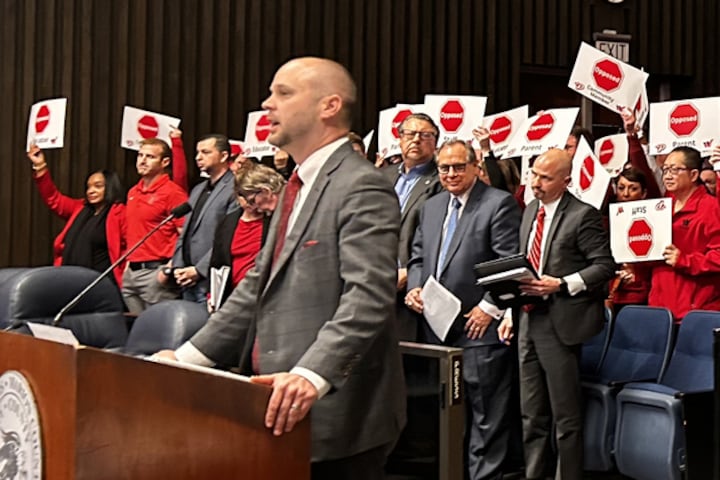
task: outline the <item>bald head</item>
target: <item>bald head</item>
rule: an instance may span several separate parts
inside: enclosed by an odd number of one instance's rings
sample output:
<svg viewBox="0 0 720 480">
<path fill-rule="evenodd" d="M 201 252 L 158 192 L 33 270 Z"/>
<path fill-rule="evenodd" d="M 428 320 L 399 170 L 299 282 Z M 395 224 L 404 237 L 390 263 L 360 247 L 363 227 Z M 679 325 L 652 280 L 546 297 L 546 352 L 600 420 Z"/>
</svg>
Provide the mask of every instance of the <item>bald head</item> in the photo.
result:
<svg viewBox="0 0 720 480">
<path fill-rule="evenodd" d="M 531 184 L 534 196 L 544 204 L 550 203 L 561 197 L 564 193 L 570 181 L 570 177 L 572 168 L 572 159 L 568 153 L 564 150 L 556 149 L 551 149 L 537 158 L 532 166 L 532 180 Z"/>
<path fill-rule="evenodd" d="M 569 176 L 572 170 L 572 157 L 564 150 L 554 148 L 539 156 L 536 160 L 536 164 L 540 163 L 548 166 L 562 176 Z"/>
</svg>

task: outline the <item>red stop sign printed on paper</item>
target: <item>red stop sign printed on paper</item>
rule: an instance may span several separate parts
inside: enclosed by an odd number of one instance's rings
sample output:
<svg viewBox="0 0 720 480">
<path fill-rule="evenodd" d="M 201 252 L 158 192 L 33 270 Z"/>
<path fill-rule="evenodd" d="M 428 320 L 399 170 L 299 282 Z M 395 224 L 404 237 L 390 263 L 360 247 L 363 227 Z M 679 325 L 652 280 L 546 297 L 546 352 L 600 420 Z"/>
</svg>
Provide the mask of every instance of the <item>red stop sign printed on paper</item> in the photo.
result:
<svg viewBox="0 0 720 480">
<path fill-rule="evenodd" d="M 490 134 L 490 139 L 496 144 L 503 142 L 507 140 L 512 130 L 512 122 L 508 116 L 501 116 L 496 118 L 495 118 L 489 128 Z"/>
<path fill-rule="evenodd" d="M 412 114 L 412 111 L 408 109 L 404 109 L 397 112 L 391 123 L 391 130 L 392 134 L 396 139 L 400 137 L 398 129 L 403 120 L 408 116 Z"/>
<path fill-rule="evenodd" d="M 270 133 L 270 126 L 271 124 L 268 118 L 267 114 L 263 114 L 258 120 L 255 127 L 255 135 L 258 141 L 263 142 L 267 139 Z"/>
<path fill-rule="evenodd" d="M 42 133 L 46 129 L 50 122 L 50 111 L 47 105 L 42 105 L 39 109 L 36 116 L 35 123 L 35 129 L 36 133 Z"/>
<path fill-rule="evenodd" d="M 440 109 L 440 122 L 445 131 L 449 133 L 457 132 L 464 120 L 464 109 L 461 103 L 456 100 L 450 100 Z"/>
<path fill-rule="evenodd" d="M 529 141 L 536 141 L 540 140 L 550 133 L 554 125 L 555 120 L 552 114 L 546 112 L 535 120 L 528 130 L 526 136 Z"/>
<path fill-rule="evenodd" d="M 593 159 L 591 156 L 587 156 L 583 161 L 580 171 L 580 177 L 579 181 L 581 189 L 584 192 L 588 190 L 592 185 L 595 173 L 594 169 L 595 167 Z"/>
<path fill-rule="evenodd" d="M 157 120 L 153 116 L 149 115 L 145 115 L 139 119 L 137 126 L 137 130 L 140 136 L 144 139 L 152 138 L 158 136 L 159 128 Z"/>
<path fill-rule="evenodd" d="M 598 87 L 608 92 L 612 91 L 618 88 L 622 82 L 623 78 L 623 73 L 618 63 L 609 59 L 605 59 L 595 63 L 593 70 L 593 77 Z"/>
<path fill-rule="evenodd" d="M 600 163 L 604 166 L 608 164 L 612 160 L 614 152 L 614 145 L 612 141 L 608 139 L 604 141 L 601 145 L 599 155 L 599 159 Z"/>
<path fill-rule="evenodd" d="M 633 221 L 628 231 L 628 247 L 636 256 L 641 257 L 647 256 L 653 245 L 653 234 L 651 225 L 643 218 L 640 218 Z"/>
<path fill-rule="evenodd" d="M 677 105 L 671 112 L 669 118 L 669 129 L 677 136 L 687 136 L 692 134 L 699 126 L 699 112 L 691 103 Z"/>
</svg>

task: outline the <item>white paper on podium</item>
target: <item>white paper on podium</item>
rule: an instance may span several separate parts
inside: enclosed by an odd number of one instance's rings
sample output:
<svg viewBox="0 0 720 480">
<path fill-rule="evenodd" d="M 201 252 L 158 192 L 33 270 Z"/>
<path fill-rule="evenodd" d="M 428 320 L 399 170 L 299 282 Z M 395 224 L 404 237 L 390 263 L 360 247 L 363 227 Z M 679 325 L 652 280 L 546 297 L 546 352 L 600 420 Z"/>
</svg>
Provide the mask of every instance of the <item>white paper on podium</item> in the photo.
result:
<svg viewBox="0 0 720 480">
<path fill-rule="evenodd" d="M 249 377 L 222 370 L 178 361 L 164 358 L 153 355 L 145 358 L 145 360 L 157 363 L 160 363 L 192 371 L 203 373 L 214 376 L 227 378 L 232 380 L 248 382 L 250 381 Z"/>
<path fill-rule="evenodd" d="M 459 299 L 442 285 L 431 275 L 425 283 L 421 292 L 420 296 L 423 302 L 423 314 L 428 323 L 433 331 L 440 339 L 444 341 L 450 328 L 461 309 L 461 303 Z"/>
<path fill-rule="evenodd" d="M 77 347 L 81 344 L 74 335 L 71 330 L 50 325 L 31 322 L 27 322 L 27 325 L 34 337 Z"/>
</svg>

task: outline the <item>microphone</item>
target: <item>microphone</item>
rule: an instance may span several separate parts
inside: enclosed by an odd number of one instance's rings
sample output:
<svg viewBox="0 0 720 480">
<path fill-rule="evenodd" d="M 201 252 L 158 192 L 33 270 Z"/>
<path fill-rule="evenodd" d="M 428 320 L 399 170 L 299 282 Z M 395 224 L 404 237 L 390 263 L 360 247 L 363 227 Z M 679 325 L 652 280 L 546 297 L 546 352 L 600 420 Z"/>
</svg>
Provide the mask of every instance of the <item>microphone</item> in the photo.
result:
<svg viewBox="0 0 720 480">
<path fill-rule="evenodd" d="M 92 282 L 80 292 L 60 310 L 53 320 L 52 325 L 57 326 L 61 325 L 62 317 L 71 309 L 95 286 L 106 277 L 120 264 L 127 259 L 127 257 L 143 244 L 151 235 L 173 219 L 180 218 L 188 214 L 193 208 L 186 202 L 172 209 L 170 214 L 152 229 L 103 272 Z"/>
</svg>

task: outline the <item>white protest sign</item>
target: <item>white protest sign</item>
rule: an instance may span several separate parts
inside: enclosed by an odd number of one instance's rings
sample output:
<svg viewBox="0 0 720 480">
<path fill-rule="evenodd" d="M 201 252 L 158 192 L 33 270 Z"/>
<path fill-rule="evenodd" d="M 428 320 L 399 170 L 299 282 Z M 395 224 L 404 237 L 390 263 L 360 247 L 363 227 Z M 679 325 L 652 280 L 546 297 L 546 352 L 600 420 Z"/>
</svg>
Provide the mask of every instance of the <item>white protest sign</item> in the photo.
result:
<svg viewBox="0 0 720 480">
<path fill-rule="evenodd" d="M 455 138 L 468 141 L 473 138 L 472 130 L 482 123 L 488 97 L 479 96 L 445 95 L 425 95 L 424 99 L 425 111 L 439 126 L 440 132 L 438 143 L 440 144 L 450 139 Z"/>
<path fill-rule="evenodd" d="M 384 158 L 401 154 L 399 143 L 399 126 L 406 117 L 413 113 L 417 113 L 423 110 L 424 105 L 398 104 L 397 106 L 380 111 L 377 131 L 378 141 L 378 153 Z"/>
<path fill-rule="evenodd" d="M 58 98 L 41 101 L 36 103 L 31 106 L 29 117 L 26 150 L 27 152 L 33 142 L 42 149 L 61 148 L 64 146 L 64 138 L 67 98 Z"/>
<path fill-rule="evenodd" d="M 495 155 L 499 158 L 507 149 L 513 136 L 527 119 L 529 114 L 528 106 L 525 105 L 517 108 L 487 116 L 483 119 L 482 126 L 488 130 L 490 134 L 490 141 L 491 149 Z M 473 138 L 473 148 L 479 148 L 478 142 Z"/>
<path fill-rule="evenodd" d="M 610 175 L 602 166 L 594 154 L 591 148 L 585 138 L 581 137 L 578 143 L 575 155 L 572 162 L 571 182 L 567 189 L 580 200 L 593 206 L 598 209 L 600 209 L 605 198 L 610 180 Z"/>
<path fill-rule="evenodd" d="M 647 73 L 629 65 L 583 42 L 580 47 L 568 84 L 569 88 L 599 104 L 617 113 L 621 111 L 623 107 L 631 107 L 635 105 L 648 77 Z"/>
<path fill-rule="evenodd" d="M 595 141 L 594 152 L 600 163 L 613 178 L 617 177 L 620 173 L 625 165 L 628 161 L 628 153 L 629 149 L 628 140 L 626 134 L 617 134 L 600 138 Z"/>
<path fill-rule="evenodd" d="M 611 251 L 616 262 L 621 263 L 663 260 L 663 252 L 666 247 L 672 244 L 672 202 L 670 198 L 660 198 L 662 199 L 643 200 L 609 204 L 610 237 Z"/>
<path fill-rule="evenodd" d="M 649 113 L 649 104 L 646 84 L 644 83 L 639 97 L 638 98 L 634 109 L 634 113 L 636 121 L 636 125 L 642 128 L 644 125 Z"/>
<path fill-rule="evenodd" d="M 714 145 L 719 143 L 718 138 L 720 134 L 720 97 L 714 97 L 656 103 L 650 104 L 650 121 L 652 126 L 649 139 L 650 149 L 650 154 L 655 155 L 669 153 L 672 149 L 682 146 L 691 147 L 700 151 L 702 156 L 709 155 Z"/>
<path fill-rule="evenodd" d="M 579 108 L 566 108 L 546 110 L 525 120 L 511 139 L 509 144 L 502 157 L 507 158 L 516 156 L 535 155 L 541 154 L 552 148 L 564 148 L 575 123 Z"/>
<path fill-rule="evenodd" d="M 375 131 L 373 128 L 363 139 L 363 142 L 365 149 L 366 154 L 369 150 L 372 140 Z"/>
<path fill-rule="evenodd" d="M 249 157 L 260 158 L 266 156 L 274 155 L 278 148 L 270 144 L 267 140 L 270 133 L 271 125 L 266 111 L 248 112 L 244 145 L 244 156 Z"/>
<path fill-rule="evenodd" d="M 170 133 L 173 128 L 179 127 L 181 120 L 178 118 L 136 108 L 129 106 L 124 106 L 123 115 L 121 137 L 121 147 L 132 150 L 139 150 L 141 141 L 150 138 L 158 138 L 164 140 L 170 144 Z"/>
</svg>

